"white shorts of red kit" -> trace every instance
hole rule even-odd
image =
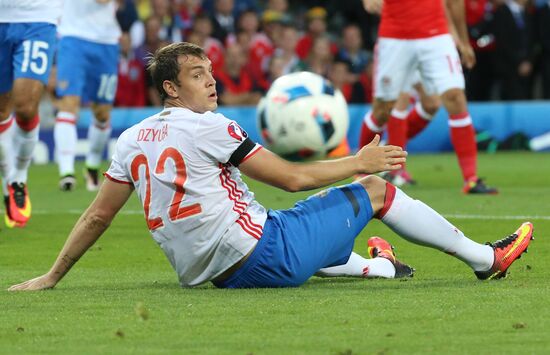
[[[409,92],[411,88],[418,80],[416,72],[420,73],[420,80],[425,90],[428,95],[436,94],[440,95],[449,90],[455,88],[464,89],[465,83],[459,54],[451,35],[446,34],[422,39],[409,39],[379,38],[375,50],[374,79],[374,97],[383,101],[391,101],[396,100],[400,92]]]

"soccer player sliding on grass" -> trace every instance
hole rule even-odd
[[[211,280],[219,288],[286,287],[301,285],[316,273],[327,276],[392,277],[412,277],[413,269],[397,260],[389,243],[378,237],[369,239],[369,260],[352,252],[355,238],[372,218],[378,218],[406,240],[441,250],[464,261],[480,279],[503,277],[508,268],[528,247],[533,229],[531,223],[525,223],[512,235],[489,245],[483,245],[472,241],[435,211],[372,173],[399,169],[406,159],[407,152],[396,146],[378,146],[379,136],[355,155],[335,160],[299,164],[286,161],[251,140],[235,122],[212,112],[218,107],[211,63],[201,48],[190,43],[174,43],[158,50],[149,62],[149,69],[165,104],[164,110],[125,131],[119,138],[110,168],[96,198],[80,218],[50,271],[44,275],[14,286],[9,290],[35,290],[53,288],[106,229],[135,189],[142,203],[148,228],[177,273],[182,286],[195,286]],[[357,174],[372,174],[355,182],[339,187],[333,187],[312,196],[287,210],[267,210],[256,201],[241,177],[241,172],[249,177],[291,192],[312,189],[328,185]]]

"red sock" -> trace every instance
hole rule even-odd
[[[402,148],[405,148],[407,141],[407,120],[406,120],[408,113],[407,111],[400,111],[393,109],[390,116],[388,123],[388,144],[398,146]]]
[[[384,217],[391,207],[396,194],[396,190],[395,186],[388,182],[386,182],[385,196],[384,200],[384,204],[382,208],[375,217],[376,218],[381,219]]]
[[[477,178],[477,147],[475,137],[475,132],[472,124],[472,120],[468,112],[460,114],[450,115],[449,123],[450,129],[451,141],[454,147],[462,173],[464,181],[469,181]]]
[[[31,120],[27,121],[24,120],[16,115],[15,120],[17,124],[23,131],[28,132],[32,131],[33,129],[37,127],[40,122],[39,116],[38,115],[34,116]]]
[[[426,126],[430,123],[433,116],[424,111],[420,103],[417,103],[409,113],[407,117],[408,126],[407,133],[407,138],[410,139],[414,137],[422,131],[423,131]]]
[[[385,128],[384,126],[380,126],[377,120],[373,116],[370,110],[365,116],[362,122],[361,130],[359,140],[359,149],[371,142],[374,138],[376,134],[382,134]]]

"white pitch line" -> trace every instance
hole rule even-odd
[[[486,215],[464,214],[443,214],[444,218],[459,219],[463,219],[468,220],[468,219],[491,220],[550,220],[550,216],[540,215],[516,215],[518,216],[505,215],[501,216],[497,215]],[[65,214],[78,215],[82,214],[85,210],[71,209],[69,210],[52,211],[42,210],[37,210],[31,212],[34,214],[41,215],[60,214],[58,213]],[[143,211],[139,210],[123,210],[118,214],[127,215],[143,215]]]
[[[469,219],[492,220],[550,220],[550,216],[534,215],[530,216],[526,215],[511,216],[483,215],[478,215],[456,214],[443,214],[444,218],[465,219]]]

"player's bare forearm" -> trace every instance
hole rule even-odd
[[[469,38],[465,15],[465,6],[463,0],[446,0],[446,10],[451,34],[455,40],[458,49],[460,53],[462,62],[465,67],[469,69],[473,68],[475,66],[476,62],[475,54],[469,42]]]
[[[294,192],[312,189],[328,185],[335,182],[342,180],[354,174],[358,171],[355,161],[355,157],[347,157],[334,160],[319,161],[307,163],[295,163],[284,160],[265,148],[250,159],[241,164],[240,169],[244,174],[254,179],[282,189],[289,192]]]
[[[391,146],[378,146],[379,135],[374,140],[359,151],[356,155],[348,157],[332,160],[319,161],[308,163],[291,163],[264,149],[240,165],[240,170],[247,176],[279,188],[292,192],[307,190],[326,186],[347,178],[356,174],[370,174],[388,170],[399,169],[406,159],[407,153],[399,147]]]
[[[110,222],[96,217],[90,207],[80,218],[70,234],[65,244],[49,272],[41,276],[10,287],[9,291],[30,291],[48,289],[53,288],[67,273],[80,258],[95,242],[107,228]]]
[[[448,15],[451,21],[457,36],[461,43],[461,44],[465,44],[469,43],[469,39],[466,21],[465,12],[465,7],[464,0],[445,0],[447,9]]]
[[[130,185],[116,183],[106,180],[103,184],[95,200],[78,220],[52,267],[46,274],[19,284],[13,286],[9,288],[10,291],[31,290],[37,290],[53,288],[67,273],[72,267],[97,240],[108,227],[115,216],[120,209],[125,203],[133,190]]]
[[[107,218],[97,215],[93,210],[92,205],[80,218],[70,234],[63,248],[49,272],[54,281],[57,282],[63,278],[63,277],[81,257],[99,238],[111,223],[112,218]]]
[[[449,10],[449,6],[445,5],[447,6],[444,6],[447,23],[449,28],[449,32],[454,40],[455,44],[459,44],[461,40],[453,20],[450,15]]]
[[[360,172],[360,168],[358,166],[356,157],[351,156],[332,160],[325,160],[308,163],[299,163],[295,164],[295,175],[291,178],[293,183],[288,190],[292,192],[309,190],[329,185],[340,181]]]

